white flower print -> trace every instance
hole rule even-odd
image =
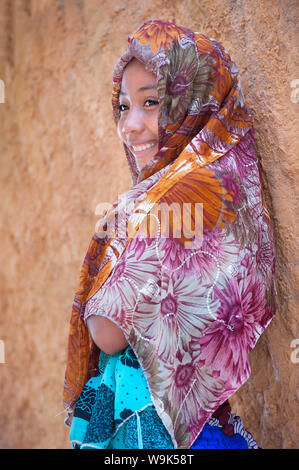
[[[138,300],[139,290],[142,290],[150,278],[156,279],[157,265],[157,257],[154,243],[150,244],[147,249],[141,252],[137,250],[130,249],[134,241],[132,241],[117,262],[109,277],[102,287],[87,301],[85,312],[85,322],[89,315],[101,315],[113,318],[117,322],[129,333],[131,326],[131,315]]]
[[[139,335],[144,339],[153,343],[157,355],[170,363],[174,362],[179,346],[188,345],[192,337],[197,338],[201,337],[202,332],[211,321],[218,307],[218,303],[208,298],[208,291],[206,287],[200,284],[195,276],[187,278],[183,275],[174,279],[169,272],[162,268],[160,269],[161,277],[157,284],[161,286],[160,295],[151,296],[141,293],[140,297],[133,316],[133,325]]]

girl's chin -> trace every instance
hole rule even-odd
[[[141,155],[142,152],[138,152],[134,153],[139,168],[141,169],[155,156],[158,151],[158,145],[157,148],[153,150],[145,155]]]

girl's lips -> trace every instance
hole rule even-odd
[[[143,152],[151,149],[156,146],[157,142],[153,141],[149,142],[143,143],[142,144],[130,145],[132,151],[135,153]]]

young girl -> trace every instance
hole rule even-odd
[[[272,227],[264,202],[250,111],[244,101],[238,71],[228,52],[216,41],[186,28],[162,21],[148,21],[135,33],[129,37],[127,50],[114,66],[112,106],[118,134],[122,140],[132,177],[132,189],[120,197],[102,219],[101,228],[94,234],[84,260],[72,310],[64,393],[64,402],[69,412],[70,438],[74,448],[130,449],[215,448],[259,448],[251,435],[246,431],[240,418],[231,413],[228,399],[250,376],[248,354],[274,315],[274,251]]]

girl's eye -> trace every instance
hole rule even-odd
[[[127,110],[124,108],[128,108],[129,107],[123,104],[119,104],[118,109],[120,112]]]
[[[152,99],[147,99],[145,102],[145,106],[147,102],[148,104],[149,102],[149,105],[145,107],[156,106],[154,105],[159,105],[159,101]]]
[[[154,99],[148,99],[144,102],[144,106],[146,107],[150,107],[154,106],[159,105],[159,101]],[[123,104],[119,104],[118,109],[121,112],[125,111],[129,109],[128,105]]]

